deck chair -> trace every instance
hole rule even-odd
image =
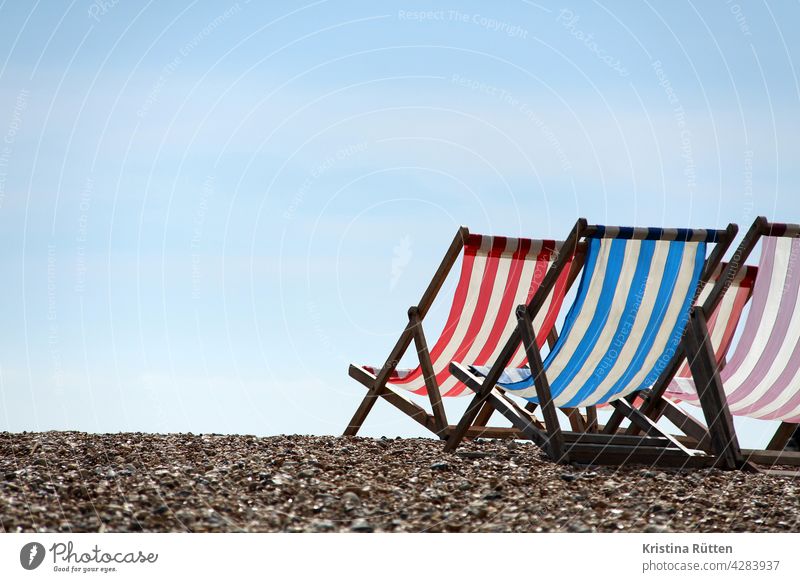
[[[800,423],[800,225],[770,223],[765,217],[758,217],[735,253],[736,260],[728,265],[706,301],[693,311],[686,339],[687,355],[694,379],[681,379],[671,393],[689,402],[703,404],[703,392],[723,394],[719,413],[723,416],[736,415],[765,420],[780,420],[781,424],[765,450],[743,449],[743,456],[758,466],[788,465],[800,467],[800,453],[782,451]],[[726,281],[736,281],[747,268],[744,263],[760,240],[761,255],[753,289],[753,298],[741,337],[729,360],[722,366],[714,360],[712,344],[713,340],[706,317],[729,292]],[[700,385],[711,389],[698,391]]]
[[[356,435],[378,397],[383,398],[441,438],[446,438],[449,428],[442,398],[462,396],[470,391],[449,372],[448,365],[455,358],[481,362],[492,361],[516,325],[514,310],[519,302],[527,303],[537,290],[561,248],[561,242],[487,236],[469,233],[467,227],[461,227],[419,303],[408,310],[408,323],[382,368],[350,364],[349,375],[367,388],[368,392],[355,413],[344,434]],[[536,340],[542,346],[548,338],[553,342],[555,321],[565,294],[579,271],[581,252],[570,254],[566,265],[544,298],[536,320],[539,331]],[[461,271],[445,326],[433,348],[429,349],[423,329],[423,320],[458,256],[462,256]],[[476,434],[498,438],[520,436],[514,428],[483,426]],[[418,365],[413,369],[397,370],[398,363],[413,340],[418,357]],[[429,397],[431,414],[411,398],[410,393]],[[520,347],[510,360],[521,365],[526,361],[525,352]],[[488,406],[483,412],[484,425],[492,413]]]
[[[687,447],[630,404],[636,393],[652,386],[676,356],[701,279],[706,281],[716,268],[738,229],[732,224],[725,230],[654,229],[590,226],[580,218],[565,242],[565,248],[575,248],[582,240],[588,244],[582,277],[574,303],[565,319],[562,333],[544,362],[535,338],[535,319],[551,286],[561,275],[563,252],[529,304],[517,307],[518,326],[491,367],[457,362],[450,364],[451,372],[476,393],[456,428],[451,431],[445,450],[454,451],[486,400],[555,461],[600,464],[644,463],[672,466],[737,466],[744,462],[717,432],[719,424],[709,423],[713,453]],[[555,409],[598,405],[608,403],[643,430],[644,436],[582,432],[561,430]],[[541,430],[497,397],[498,384],[504,391],[540,405],[546,430]],[[507,366],[521,343],[528,355],[529,367],[517,368]],[[709,245],[715,246],[707,259],[706,254]]]

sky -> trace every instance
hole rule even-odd
[[[563,239],[577,218],[610,225],[720,227],[737,222],[743,232],[760,213],[778,222],[800,222],[800,108],[798,2],[449,2],[152,2],[75,0],[0,3],[0,264],[4,281],[0,313],[0,431],[70,430],[267,434],[339,434],[365,392],[346,374],[349,362],[382,364],[460,224],[478,233]],[[429,436],[412,421],[381,402],[362,428],[365,436]],[[454,281],[449,280],[424,325],[430,343],[442,327]],[[775,424],[744,422],[743,444],[765,442]]]

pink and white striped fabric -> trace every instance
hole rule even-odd
[[[778,420],[793,423],[800,423],[800,238],[767,236],[762,238],[762,251],[750,309],[742,335],[730,360],[720,373],[731,414],[761,419]],[[690,379],[681,386],[684,390],[679,398],[692,402],[693,384]]]
[[[752,295],[753,287],[758,270],[756,266],[747,265],[741,268],[734,278],[708,321],[708,327],[712,348],[718,364],[722,364],[730,348],[731,342],[738,326],[745,306]],[[691,372],[687,361],[683,366],[667,389],[666,394],[690,401],[697,401],[697,397],[691,377]],[[728,264],[721,264],[709,282],[705,284],[696,302],[700,306],[705,302],[722,272],[727,268]]]
[[[461,272],[448,318],[443,331],[430,352],[434,372],[442,396],[459,396],[473,393],[449,373],[448,365],[453,361],[465,361],[483,364],[494,362],[516,326],[515,307],[530,301],[556,257],[561,242],[486,236],[471,234],[464,247]],[[570,267],[568,263],[534,321],[539,347],[544,344],[554,325],[566,292]],[[427,393],[421,366],[408,370],[397,370],[389,379],[388,386],[422,395]],[[521,346],[508,365],[521,368],[527,361]],[[379,370],[370,366],[361,367],[370,374],[377,375]]]

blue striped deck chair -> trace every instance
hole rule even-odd
[[[563,248],[574,248],[582,242],[588,246],[577,295],[566,316],[561,335],[544,360],[534,338],[533,320],[548,288],[558,276],[561,265],[557,259],[530,304],[517,307],[518,327],[492,366],[475,366],[468,362],[452,362],[450,371],[475,392],[473,400],[448,440],[446,450],[454,451],[475,417],[477,408],[488,402],[527,437],[539,444],[554,461],[599,464],[641,463],[672,466],[713,466],[726,459],[715,453],[693,448],[663,430],[631,404],[638,394],[654,385],[665,372],[674,373],[673,359],[680,356],[684,332],[701,282],[713,274],[739,228],[732,224],[725,230],[626,228],[589,225],[580,218],[567,239]],[[556,411],[608,404],[643,431],[643,435],[562,430]],[[502,397],[507,394],[521,398],[540,407],[545,431],[531,423]],[[507,368],[508,355],[522,343],[530,366],[521,368]]]

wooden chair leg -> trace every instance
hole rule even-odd
[[[605,425],[603,426],[602,433],[607,434],[614,434],[619,428],[622,422],[626,417],[619,410],[614,410]]]
[[[473,425],[475,419],[479,413],[482,407],[489,397],[489,391],[484,394],[480,393],[476,393],[473,398],[456,427],[450,431],[445,447],[445,452],[453,452],[464,438],[468,429]]]
[[[586,431],[592,433],[597,433],[599,429],[598,419],[597,414],[597,410],[595,406],[591,406],[586,408],[586,418],[587,424]]]
[[[587,425],[586,421],[577,408],[562,408],[561,411],[566,415],[572,430],[576,432],[587,432]]]
[[[618,430],[622,421],[628,418],[619,407],[614,407],[612,414],[608,421],[604,426],[602,430],[603,434],[615,434]],[[635,435],[639,433],[640,429],[638,426],[632,423],[626,430],[625,434]],[[636,394],[632,394],[625,397],[628,403],[632,405],[636,398]],[[631,428],[634,426],[636,427],[635,429]]]
[[[416,308],[409,309],[409,316],[410,322],[413,326],[413,332],[415,347],[417,351],[419,360],[436,425],[436,432],[440,437],[444,435],[448,425],[447,418],[436,377],[432,364],[425,336],[422,327],[422,323]]]
[[[721,466],[732,469],[743,466],[744,458],[736,435],[732,417],[728,407],[712,348],[710,344],[705,314],[701,308],[694,308],[691,313],[688,328],[684,337],[684,343],[692,374],[709,431],[712,450],[719,459]]]
[[[363,398],[360,404],[349,423],[343,434],[345,436],[356,436],[363,423],[380,395],[375,389],[368,391],[367,395]]]
[[[564,454],[564,441],[554,403],[551,395],[549,383],[546,377],[540,352],[536,343],[532,320],[525,305],[517,307],[518,326],[521,336],[523,346],[526,352],[534,383],[548,433],[550,454],[555,462],[563,462],[567,460]]]
[[[494,408],[489,401],[486,401],[477,416],[473,424],[474,427],[483,427],[487,426],[489,420],[494,412]]]
[[[799,424],[794,423],[782,422],[773,436],[766,448],[766,450],[770,450],[775,451],[784,450],[789,441],[793,435]]]
[[[391,374],[395,369],[413,339],[413,324],[409,322],[400,337],[374,382],[369,388],[368,394],[364,398],[357,409],[344,432],[344,436],[355,436],[377,400],[385,391],[385,386]]]

